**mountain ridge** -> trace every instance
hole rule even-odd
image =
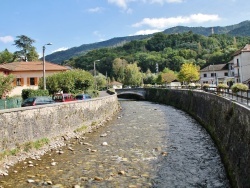
[[[133,36],[115,37],[105,41],[97,42],[88,44],[84,44],[77,47],[73,47],[63,51],[58,51],[46,56],[46,60],[51,62],[53,63],[60,64],[64,61],[76,56],[83,55],[88,52],[88,51],[105,47],[115,47],[120,46],[124,44],[133,40],[141,40],[149,38],[154,35],[153,34],[150,34],[146,35],[135,35]],[[211,35],[212,33],[212,27],[213,29],[214,34],[227,34],[235,36],[250,36],[250,20],[246,20],[237,24],[221,27],[223,26],[205,27],[196,27],[178,26],[172,27],[167,29],[163,31],[162,32],[166,34],[171,34],[187,32],[191,31],[191,32],[202,35],[207,36]]]

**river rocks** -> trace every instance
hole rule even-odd
[[[119,171],[118,174],[121,175],[125,175],[125,171]]]
[[[107,146],[109,144],[107,142],[103,142],[102,144],[103,146]]]
[[[28,179],[27,182],[30,183],[34,183],[36,181],[32,179]]]
[[[101,137],[106,137],[107,135],[107,133],[104,133],[99,136]]]

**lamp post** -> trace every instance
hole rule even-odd
[[[45,46],[48,45],[52,45],[52,43],[48,43],[44,45],[43,48],[43,89],[46,90],[46,83],[45,70]]]
[[[99,60],[95,60],[94,63],[94,85],[95,89],[97,89],[96,76],[96,67],[95,62],[101,61]]]

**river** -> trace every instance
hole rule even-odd
[[[195,120],[185,113],[170,106],[161,105],[145,101],[131,101],[121,100],[121,105],[122,109],[119,115],[105,126],[98,129],[91,133],[86,133],[81,140],[73,139],[67,142],[67,146],[61,148],[47,153],[38,160],[28,159],[14,166],[9,169],[9,175],[0,179],[0,187],[50,187],[54,188],[73,187],[77,188],[82,187],[90,188],[100,187],[121,188],[119,187],[141,188],[148,187],[167,188],[198,187],[225,188],[230,187],[225,171],[218,152],[213,142],[202,126],[198,124]]]

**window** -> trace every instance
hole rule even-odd
[[[21,78],[16,78],[16,86],[21,86],[22,84]]]
[[[224,76],[228,76],[228,73],[226,72],[225,71]]]
[[[30,85],[35,85],[35,78],[30,78]]]
[[[207,81],[203,81],[203,84],[207,84],[209,82]]]
[[[211,73],[211,77],[215,77],[214,76],[216,77],[216,73]]]
[[[207,77],[207,74],[204,74],[204,77]]]
[[[239,59],[237,59],[237,65],[239,68]]]
[[[33,86],[35,85],[36,87],[38,84],[38,78],[36,77],[29,77],[31,78],[27,78],[27,85],[30,86],[30,85]]]

